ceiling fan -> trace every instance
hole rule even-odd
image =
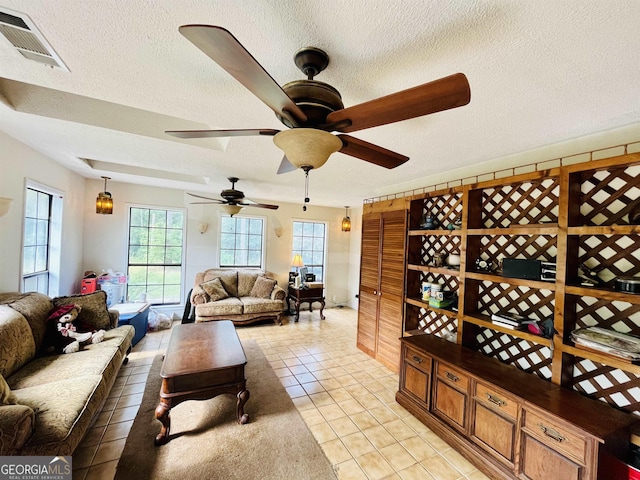
[[[220,193],[221,199],[212,198],[187,192],[188,195],[207,201],[200,201],[190,202],[193,204],[219,204],[224,206],[225,211],[232,216],[236,214],[244,207],[251,207],[264,208],[273,210],[277,210],[280,206],[276,205],[258,203],[246,198],[245,197],[243,192],[235,189],[235,184],[239,179],[236,177],[228,177],[228,179],[232,185],[231,189],[225,189]]]
[[[274,143],[286,153],[278,173],[302,168],[308,174],[309,169],[321,167],[331,154],[337,151],[386,168],[394,168],[407,161],[409,157],[345,134],[364,129],[417,117],[466,105],[470,100],[470,89],[466,76],[459,73],[350,107],[345,108],[339,92],[331,85],[312,79],[328,66],[329,57],[323,50],[306,46],[294,55],[295,65],[307,76],[306,80],[292,81],[281,87],[229,31],[219,26],[203,25],[184,25],[179,28],[180,33],[206,54],[274,111],[279,120],[291,130],[258,129],[166,131],[167,134],[184,139],[195,138],[245,136],[257,135],[274,136]],[[341,132],[337,136],[329,132]]]

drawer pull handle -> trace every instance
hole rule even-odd
[[[493,395],[488,392],[486,392],[487,400],[492,403],[498,406],[499,407],[506,406],[507,402],[503,400],[498,397]]]
[[[421,358],[415,355],[412,358],[414,362],[418,363],[422,363],[424,361]]]
[[[568,441],[566,437],[562,436],[559,432],[551,428],[547,427],[542,424],[539,424],[539,427],[543,433],[547,436],[560,443]]]
[[[452,373],[446,371],[446,377],[454,382],[458,382],[459,381],[459,377],[458,377]]]

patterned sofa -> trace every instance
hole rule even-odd
[[[134,330],[130,325],[118,327],[118,311],[107,311],[105,291],[101,291],[83,296],[50,298],[38,293],[0,293],[0,455],[71,455],[99,412],[131,347]],[[82,308],[79,319],[106,331],[104,340],[75,353],[56,355],[43,355],[42,350],[47,318],[52,309],[68,303],[80,304]]]
[[[271,273],[257,270],[227,269],[213,268],[197,273],[190,300],[192,305],[195,309],[195,321],[200,322],[227,319],[232,321],[236,325],[242,325],[266,319],[270,319],[279,324],[285,307],[286,292],[276,284]]]

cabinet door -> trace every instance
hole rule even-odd
[[[431,358],[419,351],[404,346],[403,353],[403,364],[400,376],[401,382],[400,389],[409,393],[423,404],[424,408],[429,408],[430,390],[431,386],[430,382],[431,372]]]
[[[360,282],[358,316],[357,346],[371,356],[375,356],[377,341],[377,320],[380,267],[380,245],[381,223],[379,214],[363,215],[362,232],[361,255]]]
[[[475,407],[475,412],[472,423],[473,436],[479,444],[495,456],[501,460],[505,460],[508,463],[513,465],[515,449],[516,427],[514,421],[503,417],[484,405],[476,402]]]
[[[583,472],[583,468],[558,452],[550,448],[529,435],[523,434],[523,455],[521,463],[521,478],[533,480],[547,480],[551,479],[574,480],[584,480]]]

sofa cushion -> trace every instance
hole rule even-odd
[[[219,276],[209,281],[200,284],[201,288],[206,292],[209,297],[210,301],[218,301],[227,298],[229,295],[225,289]]]
[[[33,409],[25,405],[17,405],[0,405],[0,455],[7,456],[11,456],[20,455],[20,451],[23,446],[33,434],[35,425],[35,413]]]
[[[196,306],[196,316],[203,317],[225,315],[238,315],[243,313],[243,303],[236,297],[229,297],[220,301],[201,304]]]
[[[6,302],[9,306],[24,316],[31,328],[37,352],[41,349],[46,329],[46,323],[49,313],[53,306],[50,297],[40,293],[33,292],[25,294],[18,294],[13,298]]]
[[[10,405],[16,403],[16,399],[14,395],[6,381],[2,375],[0,375],[0,405]]]
[[[270,298],[272,292],[277,282],[262,276],[258,276],[252,289],[249,296],[252,297],[263,298],[265,299]]]
[[[82,308],[77,320],[79,322],[94,326],[95,329],[107,329],[111,328],[111,318],[109,314],[106,301],[108,296],[105,291],[96,291],[96,292],[84,295],[77,295],[62,297],[57,297],[53,299],[53,304],[54,308],[69,304],[77,304]]]
[[[242,297],[241,300],[243,303],[243,310],[245,314],[282,312],[284,309],[284,303],[279,300],[275,300],[252,297]]]
[[[260,274],[260,272],[256,272],[238,271],[238,297],[251,296],[251,291],[255,283],[256,279]]]
[[[36,352],[34,339],[28,322],[21,314],[7,305],[0,305],[0,374],[7,378],[35,357]]]

